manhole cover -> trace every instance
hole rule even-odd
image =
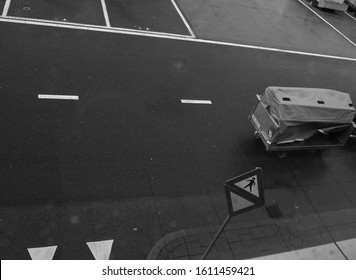
[[[278,205],[275,204],[271,205],[265,206],[265,208],[270,218],[275,219],[283,218],[283,215]]]

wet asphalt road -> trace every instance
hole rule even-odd
[[[92,257],[84,242],[115,238],[112,257],[117,259],[144,258],[155,241],[170,231],[202,225],[218,224],[221,219],[221,206],[215,204],[214,196],[223,192],[224,181],[259,165],[267,172],[265,188],[272,194],[267,200],[278,197],[274,192],[287,189],[304,197],[306,188],[312,185],[325,186],[325,191],[340,197],[334,204],[324,203],[317,197],[308,197],[312,202],[305,203],[305,214],[356,207],[355,191],[343,188],[341,179],[335,189],[329,182],[355,164],[354,147],[350,146],[347,151],[347,166],[344,160],[345,152],[329,152],[319,157],[308,153],[293,154],[282,161],[265,152],[262,143],[253,139],[253,130],[247,119],[257,94],[269,85],[330,88],[351,93],[355,100],[355,62],[173,40],[24,25],[0,23],[1,43],[0,71],[1,77],[0,125],[1,131],[0,143],[1,227],[1,258],[29,258],[26,248],[59,244],[55,259],[88,259]],[[38,100],[38,94],[62,94],[79,95],[79,101]],[[180,99],[209,99],[213,105],[182,105]],[[353,182],[354,175],[345,172],[347,181]],[[138,227],[137,236],[131,231]],[[285,211],[290,217],[296,213]],[[344,196],[349,198],[346,206]]]

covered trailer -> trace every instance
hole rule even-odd
[[[348,6],[345,2],[345,0],[312,0],[312,5],[315,7],[323,8],[337,11],[341,11],[345,12],[348,8]]]
[[[312,88],[278,87],[268,87],[261,95],[257,95],[258,100],[249,118],[256,131],[255,135],[262,139],[267,151],[279,151],[309,149],[326,149],[326,148],[343,146],[355,129],[355,125],[353,122],[356,112],[349,94],[338,91],[326,89]]]

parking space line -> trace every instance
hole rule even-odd
[[[199,104],[210,105],[213,103],[209,100],[193,100],[185,99],[181,99],[181,103],[184,104]]]
[[[109,18],[106,5],[105,0],[101,0],[102,8],[103,8],[103,12],[106,24],[107,27],[111,27]]]
[[[185,35],[169,33],[150,31],[131,29],[115,27],[109,27],[97,25],[84,24],[69,22],[62,22],[47,20],[30,18],[12,17],[14,16],[0,17],[0,22],[5,22],[20,23],[24,24],[45,26],[54,27],[74,29],[95,31],[111,33],[127,34],[134,35],[138,35],[150,37],[178,39],[181,38],[186,38],[190,39],[193,38],[189,35]]]
[[[6,0],[3,11],[2,16],[5,17],[6,17],[10,6],[11,0]]]
[[[171,0],[171,2],[177,11],[185,25],[193,38],[197,38],[196,37],[192,29],[185,18],[183,14],[176,3],[175,0]]]
[[[347,12],[344,13],[346,14],[354,20],[356,21],[356,18],[351,15]]]
[[[218,45],[234,47],[251,49],[292,54],[316,57],[333,59],[349,61],[356,62],[356,58],[322,54],[299,51],[295,51],[291,50],[257,46],[255,45],[249,45],[234,43],[227,42],[193,38],[190,36],[176,34],[153,32],[133,30],[134,29],[114,28],[109,28],[102,26],[89,25],[81,24],[69,23],[41,20],[31,19],[27,19],[12,17],[0,17],[0,22],[6,22],[53,27],[74,29],[79,30],[91,31],[122,34],[165,39],[178,40],[197,43],[211,44]]]
[[[79,96],[75,95],[38,95],[38,99],[51,99],[68,100],[79,100]]]
[[[299,2],[307,8],[312,12],[318,17],[326,23],[333,29],[343,37],[350,43],[355,47],[356,47],[356,44],[341,32],[335,27],[326,20],[311,8],[301,0],[298,0],[298,2]]]

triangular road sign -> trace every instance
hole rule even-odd
[[[231,194],[230,192],[231,198],[232,210],[235,212],[246,208],[252,206],[256,205],[255,204],[236,194],[231,192]]]
[[[47,247],[29,248],[27,249],[30,255],[32,260],[52,260],[56,251],[57,247],[58,246],[49,246]]]
[[[258,182],[257,175],[253,175],[253,176],[247,178],[241,181],[235,182],[234,184],[235,186],[247,191],[258,198],[260,197],[258,186]]]
[[[253,170],[231,179],[225,182],[225,190],[228,204],[229,212],[231,216],[239,214],[264,205],[264,197],[262,177],[262,169],[258,167]]]
[[[96,260],[109,260],[110,255],[112,247],[113,241],[114,240],[105,240],[103,241],[91,242],[87,242],[87,244],[93,255]]]

